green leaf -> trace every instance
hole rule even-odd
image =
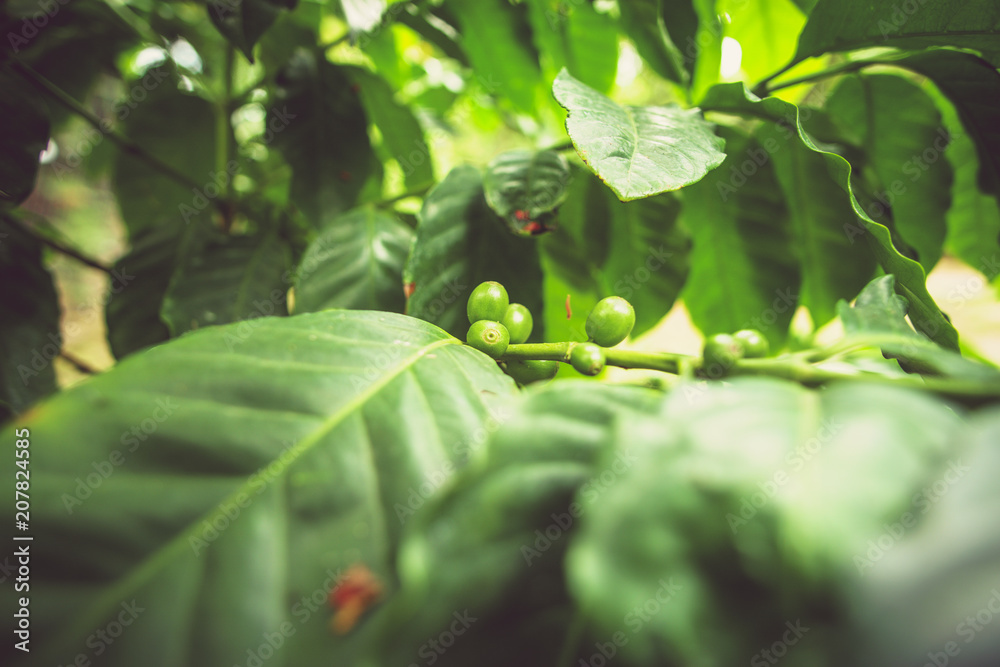
[[[586,84],[602,92],[608,92],[615,83],[618,61],[618,32],[615,23],[607,13],[600,13],[589,3],[566,4],[555,0],[530,0],[528,6],[534,40],[545,64],[546,78],[553,77],[564,67],[574,76]]]
[[[963,132],[953,112],[947,115],[946,123],[952,139],[945,153],[954,171],[954,181],[952,191],[952,205],[948,212],[948,231],[947,246],[948,250],[991,280],[1000,275],[1000,203],[997,198],[982,194],[977,185],[978,158],[975,147],[969,136]]]
[[[447,6],[458,21],[458,31],[461,36],[461,45],[485,89],[491,94],[503,94],[517,111],[533,115],[541,98],[540,73],[536,57],[519,38],[519,34],[524,28],[520,14],[512,10],[506,0],[456,0]]]
[[[996,368],[967,359],[954,351],[943,349],[912,329],[905,319],[907,304],[902,298],[894,294],[895,276],[887,275],[874,280],[862,290],[853,307],[842,301],[837,307],[844,326],[846,338],[844,345],[850,345],[853,339],[863,341],[872,334],[876,334],[876,344],[887,357],[898,359],[902,368],[908,371],[970,380],[982,389],[988,389],[991,385],[996,390],[1000,390],[1000,372]]]
[[[844,231],[845,221],[855,220],[855,214],[841,186],[832,178],[825,159],[791,132],[787,125],[764,124],[758,131],[758,139],[769,151],[774,164],[775,173],[788,208],[793,242],[793,255],[798,259],[802,278],[799,294],[799,302],[808,308],[817,328],[831,320],[836,314],[836,304],[841,299],[853,297],[868,281],[875,269],[875,261],[867,246],[855,244],[854,238]]]
[[[434,323],[456,336],[464,338],[468,327],[466,302],[473,289],[483,281],[493,280],[505,285],[512,301],[524,304],[537,316],[543,312],[542,279],[537,249],[532,239],[514,237],[486,204],[480,173],[474,167],[456,167],[426,198],[420,213],[416,237],[404,274],[404,280],[416,286],[407,304],[407,313]],[[538,316],[532,340],[539,340],[543,337]]]
[[[290,199],[303,213],[312,225],[318,228],[341,213],[353,207],[366,181],[376,170],[376,160],[369,141],[367,118],[345,68],[318,59],[311,52],[299,50],[277,76],[277,102],[269,114],[268,123],[273,132],[273,142],[293,169]]]
[[[941,257],[946,231],[946,214],[949,207],[952,175],[948,161],[939,159],[947,144],[948,137],[935,104],[918,86],[895,74],[866,74],[843,77],[824,106],[839,129],[864,151],[882,189],[873,195],[880,205],[871,212],[890,210],[895,228],[905,242],[916,250],[918,260],[928,273]],[[924,158],[928,149],[936,156],[933,160]]]
[[[905,509],[932,469],[947,455],[949,440],[959,421],[950,408],[920,393],[852,383],[816,392],[776,380],[735,380],[727,386],[715,384],[672,391],[658,416],[635,415],[621,421],[596,470],[611,469],[614,461],[628,454],[634,462],[595,494],[578,493],[583,515],[566,559],[570,587],[579,605],[591,613],[599,637],[621,630],[623,619],[635,619],[621,652],[631,664],[735,665],[760,652],[762,637],[780,637],[786,621],[798,618],[805,627],[826,627],[792,650],[818,656],[801,664],[857,664],[839,660],[846,644],[836,630],[838,585],[853,572],[852,558]],[[651,603],[639,624],[636,610]]]
[[[140,349],[168,340],[171,332],[161,317],[161,308],[177,266],[183,237],[175,227],[161,226],[141,230],[131,235],[131,250],[115,263],[108,295],[105,316],[110,348],[116,358],[120,359]]]
[[[41,244],[19,227],[9,223],[6,216],[0,220],[0,284],[7,286],[0,300],[0,355],[5,360],[0,369],[0,423],[4,423],[15,414],[22,412],[37,400],[56,390],[56,379],[53,363],[62,346],[62,336],[60,332],[60,306],[52,278],[42,262]]]
[[[4,118],[0,126],[0,152],[4,157],[0,164],[0,204],[17,205],[27,198],[34,188],[39,165],[39,154],[45,149],[49,139],[49,122],[39,101],[24,88],[24,84],[11,74],[0,73],[0,86],[6,91],[0,98],[0,117]]]
[[[723,141],[714,134],[713,125],[702,118],[699,110],[676,107],[645,107],[621,106],[575,79],[564,70],[554,81],[553,90],[557,100],[568,111],[567,130],[580,155],[592,170],[624,201],[637,199],[680,188],[698,181],[724,161]]]
[[[454,613],[467,612],[476,619],[436,663],[439,667],[520,665],[541,666],[558,664],[559,649],[569,625],[572,607],[564,585],[563,557],[578,523],[572,496],[579,489],[601,488],[593,463],[618,420],[653,410],[659,400],[656,393],[635,388],[569,381],[531,392],[514,410],[501,410],[489,427],[498,430],[485,449],[481,443],[472,451],[478,465],[468,466],[453,486],[407,526],[400,563],[401,591],[376,618],[381,630],[373,637],[380,665],[407,665],[426,643],[452,622]]]
[[[989,54],[998,53],[997,39],[1000,34],[1000,6],[992,0],[942,0],[929,7],[922,3],[901,3],[891,0],[820,0],[813,9],[799,39],[794,62],[825,53],[846,51],[870,47],[891,47],[903,49],[918,49],[933,46],[954,46],[980,50]]]
[[[274,233],[260,232],[254,235],[235,236],[213,233],[187,246],[164,295],[160,315],[174,336],[203,327],[274,315],[287,315],[286,293],[290,283],[291,254],[288,245]]]
[[[433,12],[434,7],[408,5],[404,11],[398,13],[396,19],[399,23],[408,27],[420,36],[423,40],[439,49],[441,53],[465,66],[470,66],[468,57],[459,44],[462,38],[456,28],[441,16],[440,12]]]
[[[940,663],[941,648],[954,639],[961,652],[961,660],[973,664],[989,664],[1000,652],[1000,642],[996,631],[972,620],[995,600],[995,574],[1000,563],[1000,539],[994,527],[1000,504],[995,481],[1000,471],[1000,413],[995,408],[977,413],[953,438],[952,456],[930,473],[908,509],[890,524],[891,547],[863,553],[856,566],[861,578],[855,577],[851,605],[854,624],[863,639],[870,665],[901,664],[922,664],[931,656]],[[886,544],[885,529],[871,536],[876,543]]]
[[[660,76],[681,85],[687,85],[691,78],[690,68],[686,66],[693,63],[693,58],[687,59],[681,49],[692,44],[698,22],[698,18],[690,2],[671,2],[667,0],[637,0],[619,3],[621,27],[645,62]],[[665,21],[669,16],[674,34],[683,32],[682,26],[687,27],[688,37],[693,38],[690,44],[675,44]]]
[[[612,203],[612,230],[607,260],[602,271],[607,292],[628,299],[635,309],[636,322],[631,335],[636,337],[656,326],[674,304],[688,277],[691,240],[689,232],[677,224],[681,206],[677,198],[669,193],[636,201]]]
[[[377,312],[331,311],[294,317],[257,319],[248,332],[243,324],[200,330],[134,357],[43,404],[15,426],[31,429],[32,627],[48,629],[45,642],[17,665],[58,664],[84,651],[88,636],[116,621],[125,606],[139,615],[119,640],[102,644],[101,664],[110,667],[148,662],[150,647],[165,647],[160,660],[189,665],[238,665],[273,632],[283,636],[274,664],[302,665],[361,664],[355,639],[331,637],[325,597],[350,564],[365,564],[389,589],[402,525],[394,508],[438,480],[461,465],[487,418],[515,389],[489,358],[417,319]],[[4,475],[13,479],[14,456],[0,464]],[[13,503],[7,503],[5,518],[13,522]],[[2,436],[11,443],[15,436],[9,428]]]
[[[220,183],[231,178],[231,174],[215,172],[216,121],[214,106],[204,99],[177,90],[171,76],[162,70],[151,70],[161,82],[146,101],[129,112],[122,125],[123,133],[147,152],[197,183],[205,185],[197,191],[178,183],[125,151],[118,151],[114,167],[113,184],[123,219],[131,235],[156,227],[172,227],[179,233],[183,226],[205,226],[213,224],[212,216],[215,210],[210,199],[213,192],[218,195]]]
[[[531,234],[523,229],[530,223],[544,224],[565,199],[570,175],[569,165],[562,155],[554,151],[533,151],[525,149],[516,149],[500,154],[489,163],[483,178],[483,185],[487,202],[494,212],[504,220],[512,232]]]
[[[853,223],[841,217],[840,223],[846,237],[853,239],[856,235],[866,238],[875,256],[885,272],[895,274],[899,293],[908,299],[911,309],[910,317],[917,329],[947,349],[958,350],[958,333],[937,306],[926,287],[926,274],[918,263],[901,255],[892,244],[888,229],[871,219],[858,202],[851,189],[851,165],[840,156],[817,148],[802,128],[798,109],[792,104],[774,97],[761,100],[749,92],[742,83],[716,85],[703,102],[705,109],[749,116],[774,122],[787,134],[797,133],[804,147],[822,158],[828,175],[843,191],[847,197],[857,222]],[[809,159],[809,176],[818,178],[821,173],[820,168]],[[806,159],[800,150],[793,153],[797,159]],[[801,210],[809,210],[809,202],[801,202]],[[786,163],[792,158],[784,157]]]
[[[401,312],[405,306],[402,272],[414,237],[412,230],[391,215],[366,207],[341,216],[335,220],[310,244],[299,265],[295,285],[295,313],[312,312],[333,308],[364,309]]]
[[[367,116],[371,123],[378,128],[381,135],[383,148],[390,158],[395,160],[402,170],[406,185],[412,189],[427,186],[435,182],[431,151],[423,136],[422,128],[411,110],[396,99],[394,91],[384,79],[362,68],[346,67],[348,75],[356,86]]]
[[[931,79],[941,92],[952,102],[967,133],[974,143],[979,159],[978,185],[983,192],[990,193],[1000,199],[1000,110],[988,101],[997,99],[1000,94],[1000,72],[989,63],[969,54],[943,50],[936,50],[932,52],[911,55],[894,62],[900,66],[913,70]]]
[[[806,17],[791,0],[719,0],[718,5],[719,14],[726,16],[725,35],[739,42],[742,50],[741,72],[748,81],[758,81],[785,65],[795,53],[797,38],[806,22]]]
[[[250,62],[254,62],[253,53],[254,45],[275,21],[283,10],[293,10],[299,0],[208,0],[206,7],[212,22],[223,36],[225,37],[245,55]]]
[[[754,328],[763,332],[775,349],[783,344],[790,321],[797,305],[801,273],[790,243],[791,232],[787,207],[767,153],[755,139],[731,129],[719,127],[729,144],[730,155],[721,167],[696,184],[685,189],[680,223],[691,232],[694,243],[690,258],[691,270],[683,295],[685,305],[695,325],[706,335],[729,333],[746,328]]]
[[[691,100],[701,100],[710,87],[719,82],[721,74],[721,51],[724,33],[724,27],[715,0],[692,0],[698,20],[695,34],[685,34],[683,40],[683,52],[692,70]],[[689,25],[688,11],[685,3],[676,3],[671,0],[664,0],[666,8],[679,5],[681,25],[686,33],[694,27]],[[670,15],[666,15],[666,24],[676,44],[682,41],[675,35],[672,26],[673,20]]]

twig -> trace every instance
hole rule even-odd
[[[58,252],[74,259],[86,265],[104,272],[110,275],[112,273],[112,269],[104,264],[58,242],[48,238],[40,234],[17,218],[4,213],[3,219],[16,227],[42,244]]]

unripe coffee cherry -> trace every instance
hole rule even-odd
[[[591,341],[602,347],[612,347],[622,342],[631,332],[635,323],[635,313],[631,304],[623,298],[616,296],[612,296],[601,300],[597,303],[588,316],[585,327],[587,335]]]
[[[505,353],[509,343],[509,334],[505,327],[497,321],[480,320],[471,325],[467,334],[467,344],[489,355],[494,358],[498,358]]]
[[[470,295],[467,305],[467,312],[470,323],[474,323],[481,320],[486,320],[498,322],[505,316],[509,303],[509,299],[506,289],[499,283],[492,281],[488,281],[477,286]]]
[[[511,303],[507,308],[501,322],[508,330],[511,344],[520,344],[526,342],[530,335],[533,327],[533,318],[528,308],[521,304],[515,303]]]
[[[592,376],[599,374],[605,365],[605,356],[603,350],[598,345],[591,343],[580,343],[574,346],[570,354],[570,363],[578,372],[585,375]]]

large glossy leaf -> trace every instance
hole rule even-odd
[[[989,101],[1000,97],[1000,72],[988,62],[968,54],[944,50],[911,55],[896,61],[895,64],[911,69],[931,79],[939,89],[953,104],[966,131],[974,143],[979,159],[978,183],[981,190],[992,194],[1000,199],[1000,109]]]
[[[864,237],[884,271],[896,275],[897,289],[910,302],[910,316],[916,328],[943,346],[954,350],[958,350],[958,333],[940,310],[926,289],[926,274],[918,263],[900,254],[893,245],[887,228],[871,219],[858,202],[851,189],[851,165],[840,156],[818,149],[802,128],[798,110],[794,105],[774,97],[762,100],[751,94],[741,83],[717,85],[704,100],[703,106],[707,109],[747,115],[774,122],[783,133],[797,134],[804,147],[821,158],[829,177],[841,188],[853,211],[855,220],[841,218],[842,233],[855,240],[859,236]],[[810,177],[819,178],[822,173],[813,156],[807,156],[798,150],[793,153],[799,159],[808,159]],[[808,210],[809,202],[803,202],[804,210]]]
[[[519,111],[533,115],[541,98],[540,71],[535,56],[519,38],[519,34],[526,26],[522,24],[523,17],[504,0],[458,0],[449,4],[448,8],[457,19],[461,45],[487,92],[505,97]]]
[[[45,148],[49,139],[49,123],[42,106],[29,90],[23,89],[24,83],[17,80],[12,74],[0,73],[0,86],[6,91],[0,98],[0,117],[4,118],[0,126],[0,152],[4,157],[0,164],[0,204],[16,205],[26,199],[33,189],[39,165],[39,155]]]
[[[252,62],[254,45],[278,17],[281,11],[294,9],[299,0],[208,0],[207,7],[209,17],[218,30]]]
[[[566,593],[562,567],[563,557],[580,518],[572,496],[579,487],[590,493],[603,487],[593,463],[618,420],[653,410],[659,397],[651,391],[578,382],[565,382],[530,394],[516,409],[501,413],[496,434],[476,452],[480,465],[472,466],[422,515],[409,524],[400,562],[401,592],[380,615],[379,664],[405,666],[427,641],[449,626],[456,613],[476,618],[446,652],[425,652],[439,659],[436,664],[447,667],[475,664],[493,666],[517,664],[531,667],[556,665],[570,626],[572,605]]]
[[[676,107],[644,107],[622,106],[578,81],[563,70],[553,84],[553,91],[560,104],[569,111],[566,128],[580,155],[592,170],[624,201],[641,198],[690,185],[721,164],[724,157],[722,140],[714,134],[712,125],[702,118],[699,110]]]
[[[263,644],[277,665],[360,664],[355,639],[331,635],[325,597],[351,564],[363,564],[388,586],[402,525],[394,506],[425,498],[463,461],[489,414],[515,387],[492,360],[420,320],[378,312],[331,311],[288,318],[270,318],[199,331],[135,356],[110,371],[41,405],[15,427],[31,429],[32,629],[47,637],[29,655],[7,660],[11,665],[66,664],[95,651],[95,630],[130,621],[118,638],[100,645],[102,665],[179,664],[198,666],[243,664]],[[13,480],[14,457],[10,455],[0,467]],[[7,503],[5,519],[13,523],[13,503]]]
[[[0,283],[6,286],[0,301],[0,353],[5,362],[0,368],[0,423],[6,422],[12,415],[22,412],[36,400],[55,390],[56,380],[53,363],[62,346],[59,303],[52,278],[42,263],[41,245],[20,228],[0,217]]]
[[[845,51],[877,46],[916,49],[932,46],[948,45],[976,49],[995,55],[1000,53],[997,42],[1000,31],[1000,6],[992,0],[941,0],[932,4],[915,2],[908,4],[887,0],[819,0],[810,14],[809,19],[800,36],[795,61],[829,52]]]
[[[635,309],[636,323],[631,336],[638,336],[652,328],[666,315],[679,295],[688,276],[690,259],[691,241],[689,232],[677,224],[682,203],[670,193],[631,202],[613,202],[610,245],[603,273],[606,291],[629,300]]]
[[[566,197],[570,174],[569,164],[562,155],[553,151],[530,151],[523,148],[502,153],[490,162],[483,177],[483,185],[487,202],[495,213],[504,219],[511,231],[520,232],[531,223],[543,224]]]
[[[590,3],[565,4],[555,0],[531,0],[528,4],[534,40],[541,54],[547,77],[553,77],[564,67],[574,76],[586,84],[602,92],[609,92],[615,81],[618,62],[618,33],[615,23],[609,14],[597,12]]]
[[[687,57],[681,49],[686,46],[691,48],[698,20],[690,2],[671,2],[667,0],[636,0],[632,2],[619,3],[621,28],[635,45],[636,49],[651,69],[664,78],[686,86],[691,77],[689,64],[693,64],[693,57]],[[691,44],[675,44],[670,35],[683,32],[682,24],[688,26],[688,36],[692,38]],[[674,32],[668,32],[666,21],[669,17]],[[687,21],[682,20],[680,16],[685,16]]]
[[[524,304],[536,315],[533,340],[541,338],[542,289],[542,278],[536,245],[532,239],[515,237],[506,230],[502,222],[486,204],[480,172],[473,167],[457,167],[425,199],[419,218],[416,239],[405,270],[405,281],[414,284],[414,291],[407,304],[407,313],[427,320],[464,339],[468,326],[466,303],[469,295],[480,282],[494,279],[505,286],[512,301]]]
[[[793,242],[793,254],[798,258],[802,279],[799,294],[799,302],[808,308],[816,327],[821,326],[836,316],[836,304],[840,299],[851,298],[867,283],[875,268],[875,259],[866,244],[857,242],[845,232],[844,225],[855,217],[850,202],[840,185],[830,175],[826,160],[783,125],[764,124],[758,131],[758,140],[776,150],[770,153],[776,176],[788,208]]]
[[[869,214],[876,218],[890,210],[894,226],[905,242],[914,248],[925,271],[929,272],[940,258],[946,233],[946,213],[950,205],[952,176],[949,161],[940,159],[948,142],[947,132],[943,129],[941,116],[932,99],[916,85],[899,76],[891,74],[845,76],[831,94],[825,106],[834,122],[854,145],[862,147],[882,188],[874,196],[879,205],[873,204]]]
[[[706,335],[731,332],[746,328],[755,328],[763,332],[776,348],[783,342],[797,304],[801,273],[790,243],[789,214],[771,163],[764,148],[755,140],[734,130],[723,130],[726,134],[730,152],[726,162],[700,182],[685,189],[681,223],[691,231],[694,243],[690,259],[691,271],[682,297],[694,323]]]
[[[622,629],[623,619],[632,618],[622,656],[637,664],[737,665],[769,646],[762,638],[782,636],[788,621],[814,629],[805,642],[786,640],[789,655],[799,654],[794,664],[835,664],[852,650],[833,624],[840,613],[837,586],[854,571],[853,557],[905,510],[930,473],[949,455],[949,440],[959,421],[948,407],[917,393],[870,386],[833,386],[819,393],[773,380],[734,381],[731,385],[672,391],[657,417],[639,415],[621,421],[598,470],[628,452],[634,462],[596,497],[578,494],[583,516],[566,560],[571,591],[606,637]]]
[[[376,161],[369,142],[367,117],[344,69],[301,49],[277,75],[277,103],[272,107],[268,121],[273,133],[273,142],[293,169],[290,198],[317,228],[353,206],[369,176],[375,172]]]
[[[393,159],[400,165],[406,185],[413,189],[430,185],[434,182],[433,162],[430,148],[424,140],[422,128],[411,110],[396,99],[394,92],[384,79],[362,68],[348,68],[348,75],[357,87],[369,121],[377,127],[381,136],[383,151],[389,159]]]
[[[109,345],[114,356],[119,359],[145,347],[170,339],[170,331],[161,317],[162,304],[178,264],[183,237],[176,229],[168,226],[161,226],[138,231],[131,236],[131,250],[115,263],[107,300],[105,314]]]
[[[253,235],[235,236],[212,234],[186,247],[163,298],[161,317],[174,336],[199,327],[231,323],[244,319],[287,315],[286,293],[291,284],[291,253],[288,243],[273,233],[261,232]]]
[[[299,265],[295,285],[295,309],[297,313],[318,311],[331,308],[364,309],[401,312],[405,306],[402,272],[414,237],[413,231],[393,216],[369,207],[355,210],[336,219],[310,244]]]
[[[224,171],[220,174],[216,170],[215,152],[216,124],[214,106],[202,98],[177,90],[175,81],[166,71],[152,70],[160,82],[147,101],[130,110],[122,125],[123,133],[149,153],[202,187],[197,191],[177,182],[125,151],[118,152],[114,168],[113,184],[123,219],[131,235],[153,227],[174,227],[177,233],[186,226],[207,226],[213,224],[214,205],[209,196],[220,191],[218,187],[233,176]]]

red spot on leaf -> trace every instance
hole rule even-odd
[[[356,564],[351,566],[329,593],[328,602],[336,611],[331,621],[331,629],[338,634],[345,634],[351,630],[363,614],[383,596],[384,589],[380,580],[363,564]]]
[[[415,282],[408,282],[410,283],[405,283],[403,288],[405,297],[408,300],[413,294],[415,292],[416,286]]]
[[[338,175],[340,179],[345,182],[352,180],[352,176],[351,173],[345,170],[341,170]]]
[[[571,295],[567,293],[565,304],[566,311],[567,315],[567,319],[572,319],[571,299]]]
[[[527,211],[521,210],[516,210],[514,214],[516,219],[519,221],[524,221],[529,219],[529,215]]]
[[[351,92],[355,93],[355,94],[360,92],[361,88],[360,84],[356,83],[353,83],[350,88]]]

